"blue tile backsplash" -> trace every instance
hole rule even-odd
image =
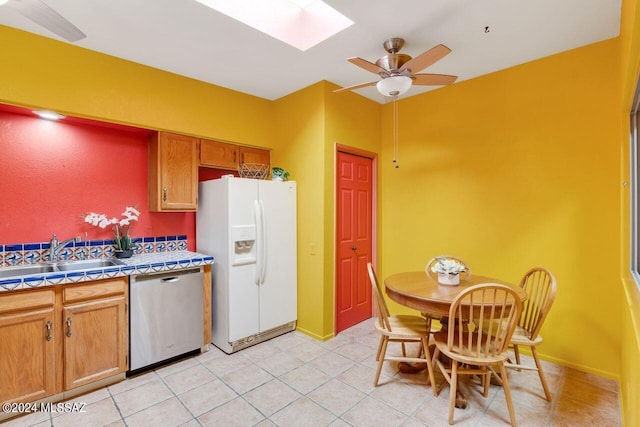
[[[48,260],[50,243],[45,241],[40,243],[25,243],[0,245],[0,267],[5,267],[43,262]],[[114,240],[92,240],[73,243],[60,250],[59,255],[59,260],[74,260],[104,258],[111,258],[114,254]],[[187,235],[166,236],[135,238],[136,247],[133,254],[148,254],[187,250]]]

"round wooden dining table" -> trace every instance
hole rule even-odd
[[[419,311],[425,315],[434,318],[448,316],[450,307],[456,296],[463,290],[474,285],[488,283],[497,283],[512,287],[523,301],[527,299],[527,294],[523,289],[508,282],[493,278],[476,275],[460,280],[460,285],[445,285],[438,283],[437,278],[429,276],[423,271],[416,271],[393,274],[384,280],[386,292],[390,299],[402,305]]]
[[[428,276],[425,271],[416,271],[393,274],[384,280],[386,292],[390,299],[404,306],[420,311],[427,321],[428,328],[430,328],[432,319],[440,319],[448,316],[451,305],[458,294],[465,289],[477,284],[492,283],[507,285],[514,289],[523,302],[528,298],[527,293],[520,287],[498,279],[476,275],[461,279],[459,285],[444,285],[439,283],[436,277]],[[426,365],[418,366],[400,362],[399,367],[400,371],[406,373],[414,373],[426,368]],[[463,393],[458,389],[456,399],[456,408],[466,408],[467,400]]]

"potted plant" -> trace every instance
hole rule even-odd
[[[272,170],[271,179],[274,181],[287,181],[289,176],[290,176],[289,172],[288,172],[283,169],[279,167],[273,167]]]
[[[460,273],[467,273],[467,277],[471,272],[466,264],[460,260],[454,257],[442,256],[438,256],[430,261],[427,265],[427,270],[438,274],[438,283],[446,285],[458,285],[460,282]]]
[[[130,232],[131,222],[138,220],[140,213],[135,207],[127,207],[122,214],[122,219],[115,218],[108,219],[106,215],[92,212],[84,216],[84,221],[100,228],[104,228],[113,224],[115,256],[118,258],[130,258],[133,254],[133,250],[136,245],[130,236]]]

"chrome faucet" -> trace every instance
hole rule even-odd
[[[61,242],[58,242],[56,235],[54,234],[50,242],[49,261],[52,262],[58,262],[58,255],[60,250],[69,244],[73,242],[77,243],[81,241],[81,237],[79,236],[74,237]]]

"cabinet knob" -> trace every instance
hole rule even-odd
[[[67,327],[66,335],[67,337],[71,337],[72,333],[71,324],[72,324],[72,320],[69,316],[66,321]]]
[[[350,248],[354,251],[358,249],[357,248],[356,246],[352,246],[352,248]]]
[[[47,321],[46,324],[46,340],[49,341],[52,339],[51,330],[52,326],[52,322],[51,321]]]
[[[166,201],[167,199],[167,188],[165,187],[163,187],[163,201]]]

